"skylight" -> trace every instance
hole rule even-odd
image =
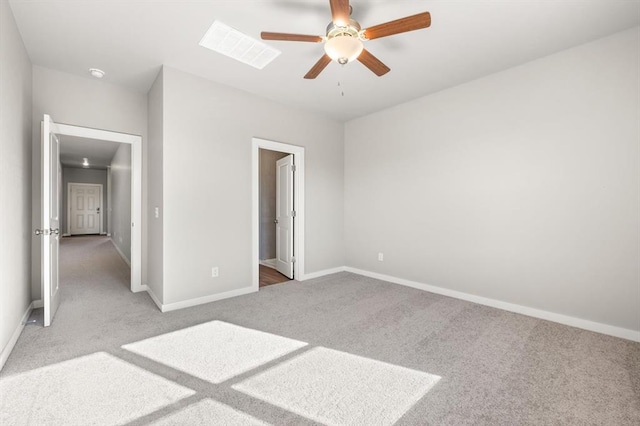
[[[218,21],[214,21],[210,28],[200,41],[199,45],[254,67],[258,69],[262,69],[277,57],[282,52],[246,35]]]

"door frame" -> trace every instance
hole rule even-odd
[[[294,280],[303,281],[305,260],[304,256],[305,226],[304,198],[305,182],[305,151],[304,147],[253,137],[252,142],[252,222],[251,226],[252,232],[252,286],[255,291],[259,291],[259,181],[259,150],[263,149],[281,152],[294,155],[294,162],[296,169],[294,175],[294,209],[296,213],[294,220],[294,243],[293,254],[295,258],[294,271]]]
[[[74,182],[67,182],[67,204],[66,208],[67,212],[67,231],[66,235],[73,235],[71,232],[71,208],[72,204],[71,199],[71,185],[82,186],[100,186],[100,225],[99,234],[102,235],[104,234],[103,229],[103,214],[104,200],[103,194],[104,188],[102,184],[97,184]]]
[[[142,136],[84,127],[66,124],[57,123],[57,130],[56,134],[66,136],[73,136],[101,141],[108,141],[121,143],[125,143],[131,145],[131,165],[132,169],[131,178],[131,224],[132,228],[131,237],[131,292],[138,292],[145,291],[148,287],[142,284]]]

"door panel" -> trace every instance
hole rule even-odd
[[[42,259],[41,259],[43,303],[44,307],[44,327],[50,326],[60,303],[59,274],[58,268],[59,260],[59,210],[60,188],[60,173],[59,140],[54,132],[55,124],[48,115],[44,115],[42,127],[41,149],[42,155],[41,173],[42,193],[42,229],[40,230]]]
[[[71,235],[76,235],[99,234],[101,230],[100,227],[100,214],[102,185],[80,184],[70,183],[70,194],[69,198],[70,202],[69,215],[71,219],[69,231]]]
[[[293,241],[294,231],[294,209],[293,186],[294,179],[293,172],[294,159],[292,154],[277,161],[276,166],[276,257],[276,269],[281,273],[289,278],[293,279],[294,275],[294,263],[293,259],[294,249]]]

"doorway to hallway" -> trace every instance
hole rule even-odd
[[[252,183],[253,201],[252,210],[253,224],[252,228],[253,242],[253,285],[256,292],[260,287],[293,279],[300,280],[304,274],[304,148],[292,145],[255,138],[252,140],[252,168],[253,176]],[[275,271],[268,271],[269,267]]]
[[[95,212],[94,227],[107,227],[115,238],[118,229],[118,240],[106,239],[128,267],[129,285],[131,291],[136,292],[146,290],[141,283],[141,245],[142,232],[141,209],[142,199],[141,182],[142,172],[141,137],[127,134],[56,123],[45,113],[42,125],[40,200],[41,210],[39,220],[34,228],[41,249],[34,258],[34,272],[41,275],[41,290],[44,313],[43,323],[45,327],[50,325],[61,301],[60,280],[60,237],[63,233],[70,234],[70,227],[65,227],[66,221],[61,221],[61,214],[70,213],[69,209],[61,207],[64,192],[62,186],[65,168],[82,170],[92,167],[106,169],[107,183],[102,187],[107,187],[107,206],[120,206],[119,212],[110,208],[106,215],[99,210]],[[90,150],[92,159],[85,157],[81,160],[82,154],[73,148],[82,145],[79,151]],[[112,194],[120,200],[112,204],[109,198]],[[87,201],[83,194],[83,205]],[[67,141],[67,150],[63,149]]]
[[[293,179],[295,171],[294,156],[287,153],[263,149],[259,149],[259,213],[260,217],[259,234],[259,253],[260,257],[259,278],[260,287],[288,281],[294,278],[294,237],[295,231],[294,220],[295,216],[293,190]]]

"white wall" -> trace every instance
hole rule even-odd
[[[306,218],[305,239],[306,273],[343,266],[343,124],[291,108],[169,68],[164,67],[164,138],[163,142],[164,252],[164,303],[171,303],[250,287],[252,283],[251,188],[251,145],[253,136],[305,147],[306,173]],[[220,267],[220,277],[211,279],[211,269],[214,265]]]
[[[131,145],[121,143],[113,158],[110,166],[111,174],[111,238],[120,251],[130,263],[131,259],[131,178],[132,171],[131,158]]]
[[[33,141],[33,214],[32,218],[34,229],[40,222],[40,199],[41,195],[40,180],[40,124],[45,113],[50,115],[55,122],[137,135],[142,135],[143,171],[146,167],[147,99],[146,94],[134,92],[103,81],[80,77],[40,67],[33,66],[33,125],[32,129]],[[32,251],[33,260],[32,275],[32,294],[34,299],[40,299],[40,254],[38,246],[34,243]],[[146,224],[143,219],[143,235],[142,278],[144,283],[146,278]],[[146,199],[142,200],[143,218],[146,217]],[[146,194],[146,180],[143,176],[143,194]]]
[[[16,26],[12,12],[6,1],[0,1],[0,207],[0,221],[3,225],[0,248],[0,369],[10,350],[15,331],[20,327],[21,321],[31,302],[30,276],[31,214],[31,145],[32,73],[30,61]]]
[[[154,296],[161,303],[163,299],[163,273],[164,269],[163,254],[164,241],[163,226],[163,130],[164,101],[163,88],[163,70],[161,70],[148,94],[148,133],[149,137],[147,146],[148,158],[148,167],[147,171],[148,183],[148,209],[146,213],[148,234],[148,278],[146,283]],[[158,218],[155,217],[155,208],[158,208]]]
[[[639,211],[639,74],[640,30],[636,28],[347,123],[345,155],[345,233],[347,266],[633,330],[640,330]],[[377,262],[377,252],[384,252],[384,262]]]
[[[103,204],[101,210],[101,218],[103,222],[103,232],[107,233],[108,226],[107,219],[107,212],[110,207],[108,202],[107,191],[107,170],[102,169],[91,169],[67,167],[63,167],[62,172],[62,199],[60,215],[60,227],[63,234],[71,233],[68,226],[68,211],[69,207],[68,190],[68,183],[79,183],[102,184],[102,196]]]

